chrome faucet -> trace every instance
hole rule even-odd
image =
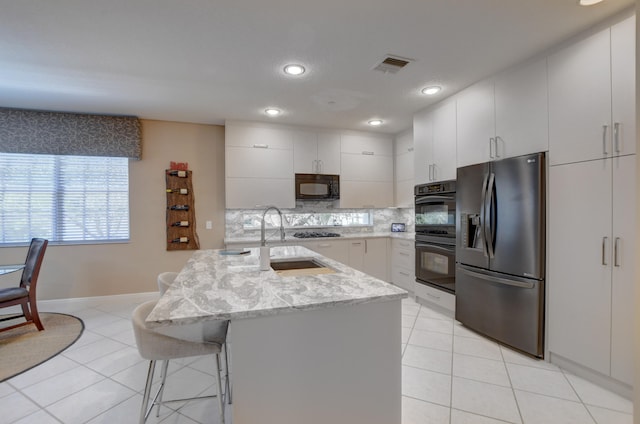
[[[266,246],[265,227],[265,216],[269,210],[273,209],[276,210],[279,215],[280,219],[280,227],[281,241],[284,242],[285,240],[285,235],[283,223],[283,217],[281,211],[275,206],[267,206],[263,213],[262,217],[261,228],[261,246]]]

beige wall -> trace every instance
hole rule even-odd
[[[39,300],[83,297],[157,291],[156,278],[160,272],[173,270],[178,271],[190,256],[192,251],[166,251],[165,211],[166,203],[164,170],[169,168],[169,161],[188,162],[193,174],[193,190],[195,199],[196,227],[202,249],[223,248],[224,225],[224,127],[220,126],[142,120],[143,151],[142,161],[130,161],[130,217],[131,239],[127,244],[115,244],[62,246],[48,246],[38,285],[38,296]],[[24,261],[27,248],[1,248],[0,253],[0,263],[18,263]],[[0,277],[0,286],[4,287],[18,281],[19,275],[15,274]],[[205,230],[205,220],[213,221],[213,230]]]
[[[634,329],[635,341],[635,356],[634,403],[634,424],[640,424],[640,330],[640,289],[638,281],[640,274],[640,270],[636,269],[635,300],[635,325]],[[640,26],[637,21],[636,26],[636,123],[640,123],[640,84],[637,82],[640,81]],[[640,224],[640,196],[637,196],[636,215],[636,264],[640,264]],[[640,154],[636,154],[637,169],[636,176],[636,186],[640,188]],[[640,152],[640,125],[636,125],[637,133],[636,138],[637,152]],[[636,0],[636,17],[640,17],[640,0]]]

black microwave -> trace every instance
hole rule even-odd
[[[336,200],[340,198],[339,175],[317,174],[295,174],[295,190],[296,200]]]

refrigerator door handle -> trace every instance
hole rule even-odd
[[[483,250],[484,256],[488,256],[488,252],[487,248],[485,224],[486,214],[485,207],[486,209],[486,202],[487,186],[489,174],[485,174],[482,186],[481,202],[479,230],[483,236]]]
[[[485,237],[488,255],[491,260],[495,255],[494,244],[493,244],[495,228],[492,221],[494,213],[493,208],[493,204],[495,188],[495,174],[491,173],[488,180],[487,189],[485,193],[486,200],[485,201],[485,207],[486,225],[484,225],[485,233]]]
[[[488,281],[511,286],[522,288],[531,289],[535,287],[535,283],[531,282],[524,282],[516,281],[504,278],[492,276],[472,271],[463,266],[459,266],[459,269],[466,274],[470,276]]]

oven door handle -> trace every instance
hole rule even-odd
[[[435,196],[428,195],[430,196],[420,196],[416,197],[415,202],[415,204],[420,204],[433,203],[433,201],[454,201],[456,197],[448,196]]]
[[[449,253],[455,253],[455,247],[449,248],[433,245],[432,244],[416,243],[416,248],[426,248],[443,251]]]

